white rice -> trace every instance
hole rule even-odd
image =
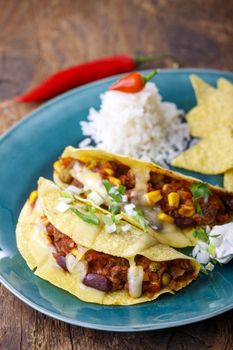
[[[80,147],[85,147],[89,145],[91,141],[95,142],[97,148],[116,153],[118,153],[148,160],[153,160],[161,164],[165,165],[186,148],[189,139],[188,124],[183,122],[180,116],[182,111],[178,110],[175,104],[167,102],[163,102],[157,88],[154,83],[148,82],[143,90],[137,93],[124,93],[116,91],[108,91],[101,95],[101,103],[100,110],[90,109],[87,121],[80,122],[83,135],[89,137],[81,142]]]

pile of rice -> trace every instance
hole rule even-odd
[[[164,165],[168,163],[186,148],[189,138],[188,127],[181,116],[181,111],[177,109],[175,104],[167,102],[163,102],[157,88],[154,83],[148,82],[145,86],[143,90],[137,93],[126,93],[115,91],[108,91],[101,95],[101,103],[100,110],[90,109],[87,121],[80,122],[83,135],[88,137],[81,142],[80,147],[85,147],[94,141],[97,148],[112,152],[131,156],[147,160],[152,160]]]

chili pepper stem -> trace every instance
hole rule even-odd
[[[136,66],[138,66],[144,63],[152,61],[159,61],[164,59],[168,57],[170,55],[166,54],[160,54],[162,55],[150,56],[140,56],[136,57],[134,61],[135,61]]]
[[[147,75],[142,77],[144,78],[143,79],[145,84],[153,78],[158,72],[158,70],[155,70],[153,71]]]

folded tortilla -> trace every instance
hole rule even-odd
[[[150,301],[155,299],[160,295],[164,293],[172,293],[186,286],[194,280],[198,275],[201,266],[193,259],[184,255],[169,247],[161,244],[152,236],[129,224],[127,232],[123,229],[126,225],[125,220],[119,219],[117,223],[118,231],[114,233],[107,233],[104,224],[105,214],[97,209],[94,212],[99,221],[97,225],[86,222],[78,216],[69,207],[64,213],[58,210],[61,199],[61,191],[55,184],[48,180],[42,178],[39,180],[38,193],[38,197],[33,204],[28,200],[25,204],[20,214],[16,231],[17,245],[20,252],[26,261],[30,269],[35,271],[36,275],[69,292],[84,301],[109,305],[130,305]],[[139,296],[134,297],[125,289],[114,291],[102,291],[84,284],[83,281],[86,273],[84,261],[84,254],[90,250],[92,250],[113,256],[128,259],[130,268],[136,267],[134,259],[139,255],[147,258],[154,262],[172,262],[183,261],[188,262],[190,269],[182,278],[177,277],[176,281],[172,281],[172,287],[169,285],[163,287],[157,292],[149,296],[143,293]],[[55,258],[56,248],[54,244],[49,237],[46,230],[45,221],[51,224],[64,235],[72,239],[77,245],[76,253],[73,257],[72,269],[64,270],[57,262]],[[68,205],[77,210],[82,210],[84,204],[78,200]]]
[[[161,243],[177,248],[181,248],[196,245],[196,239],[192,234],[193,228],[197,226],[204,226],[195,223],[192,227],[185,227],[177,226],[175,219],[172,223],[173,218],[165,216],[165,220],[162,222],[158,219],[161,209],[158,201],[152,205],[145,200],[148,193],[148,184],[151,180],[151,173],[158,177],[160,176],[169,181],[185,182],[191,185],[196,183],[200,183],[200,180],[177,173],[161,167],[153,163],[146,162],[96,149],[76,149],[70,146],[64,151],[59,161],[55,162],[54,180],[60,188],[69,189],[71,184],[73,189],[73,181],[75,185],[80,183],[84,186],[77,195],[80,200],[90,202],[100,208],[103,212],[107,213],[109,209],[108,202],[106,204],[106,191],[103,184],[103,176],[94,168],[98,162],[115,163],[121,167],[124,166],[128,168],[135,178],[135,186],[130,192],[134,194],[129,202],[135,204],[136,209],[143,210],[148,223],[146,230],[152,235]],[[233,199],[233,193],[228,193],[221,188],[208,185],[209,190],[216,196],[221,199],[226,196]],[[135,226],[142,228],[140,220],[136,220],[134,216],[125,211],[123,204],[121,214],[123,218]],[[96,194],[105,200],[104,205],[98,205],[89,194],[94,192],[94,200]],[[106,177],[111,182],[117,181],[115,174],[111,175],[111,169],[106,168]],[[179,220],[190,220],[190,213],[179,215]],[[160,196],[163,190],[155,191],[152,190],[152,194]],[[69,163],[68,167],[63,167],[67,160]],[[179,209],[186,210],[185,206],[181,205]],[[65,170],[66,177],[62,176]],[[220,224],[218,222],[213,224]]]

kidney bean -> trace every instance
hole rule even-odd
[[[68,271],[66,264],[66,257],[61,255],[57,255],[59,256],[55,256],[55,258],[57,262],[57,263],[60,267],[66,271]]]
[[[85,277],[83,281],[83,285],[84,284],[87,286],[97,289],[101,291],[107,292],[111,290],[111,282],[105,277],[96,273],[88,273]]]
[[[189,227],[191,226],[195,226],[195,223],[191,217],[180,216],[176,216],[178,217],[175,217],[174,221],[177,226],[183,228]]]
[[[229,209],[233,210],[233,197],[226,197],[223,199],[225,203]]]

